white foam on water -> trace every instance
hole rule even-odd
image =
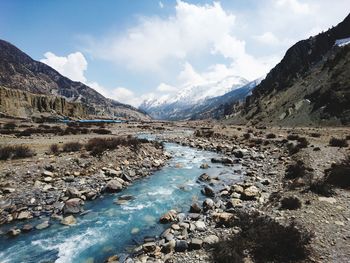
[[[151,205],[147,204],[139,204],[134,206],[128,205],[123,205],[121,206],[123,210],[140,210],[146,207],[148,207]]]
[[[164,188],[160,188],[155,191],[149,192],[147,194],[151,196],[161,195],[166,196],[168,196],[172,194],[174,190],[175,189]]]
[[[104,241],[105,237],[100,232],[95,229],[89,228],[84,234],[80,233],[76,235],[67,237],[63,240],[59,240],[60,236],[49,239],[45,239],[33,241],[32,242],[33,245],[38,245],[41,249],[46,250],[58,250],[58,259],[54,262],[59,263],[71,263],[75,262],[74,258],[85,250],[93,245]]]

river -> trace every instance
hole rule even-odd
[[[159,217],[170,209],[187,212],[193,199],[201,201],[205,198],[201,193],[203,186],[196,181],[199,175],[205,172],[212,176],[218,176],[222,181],[216,187],[220,188],[225,183],[239,180],[240,175],[234,173],[233,167],[224,166],[220,164],[210,164],[210,159],[219,155],[215,153],[199,150],[171,143],[165,143],[165,150],[171,154],[173,158],[160,170],[148,177],[137,181],[120,193],[101,196],[96,200],[86,203],[85,208],[86,212],[81,215],[77,216],[77,225],[65,226],[54,220],[50,220],[50,227],[42,230],[34,230],[28,233],[24,233],[15,238],[11,238],[3,235],[0,239],[0,262],[24,262],[28,263],[47,262],[67,263],[72,262],[102,262],[108,257],[115,254],[126,255],[129,249],[142,242],[145,236],[159,235],[167,226],[158,223]],[[123,204],[116,204],[114,201],[123,195],[131,195],[132,199]],[[199,168],[202,163],[209,163],[211,167],[205,170]],[[48,219],[43,218],[29,222],[34,224]],[[5,232],[9,225],[1,229]]]

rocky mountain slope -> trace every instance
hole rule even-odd
[[[243,86],[249,82],[245,79],[237,76],[229,76],[221,80],[197,85],[189,84],[180,90],[176,95],[166,96],[145,100],[138,108],[150,114],[154,119],[181,120],[193,118],[193,109],[197,108],[196,112],[199,113],[202,106],[206,104],[209,99],[223,95],[238,88]]]
[[[67,103],[63,105],[72,105],[77,102],[80,106],[73,106],[78,108],[82,106],[87,114],[91,116],[108,117],[120,117],[130,119],[149,119],[149,116],[131,106],[120,103],[110,99],[106,98],[93,89],[80,82],[73,81],[63,76],[49,66],[43,63],[34,60],[26,54],[8,42],[0,40],[0,86],[10,89],[15,89],[24,92],[28,92],[33,94],[29,96],[39,95],[63,97]],[[1,105],[2,114],[10,114],[17,117],[30,117],[31,113],[38,109],[31,109],[29,104],[25,111],[16,112],[12,109],[9,113],[7,108]],[[69,109],[63,109],[63,111],[59,110],[58,113],[64,115],[69,112]],[[77,114],[67,115],[74,117],[84,117],[75,115]],[[46,112],[44,107],[41,112]],[[12,100],[8,96],[7,100]],[[50,107],[50,110],[56,111]],[[15,96],[13,100],[17,99]]]
[[[247,98],[244,108],[235,115],[232,122],[243,122],[271,124],[292,125],[350,125],[350,41],[345,40],[350,37],[350,15],[348,15],[343,22],[325,32],[298,42],[289,49],[280,63],[273,68],[262,82],[253,90],[252,95]]]

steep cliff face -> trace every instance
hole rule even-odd
[[[257,123],[291,125],[350,125],[350,45],[338,45],[339,40],[350,38],[350,14],[344,21],[329,30],[314,37],[298,42],[288,50],[281,61],[252,92],[252,95],[247,98],[243,109],[235,115],[232,121],[249,122],[253,124]]]
[[[137,119],[146,120],[151,118],[130,105],[126,105],[110,99],[106,98],[93,89],[82,83],[73,81],[61,75],[57,71],[45,64],[34,60],[26,54],[8,42],[0,40],[0,86],[11,89],[15,89],[29,92],[34,94],[51,95],[63,97],[69,102],[75,102],[83,104],[85,108],[90,109],[89,111],[100,117],[122,117],[130,119]]]
[[[61,117],[66,116],[74,118],[82,118],[86,117],[94,112],[89,112],[89,110],[80,103],[75,103],[69,102],[65,99],[61,97],[55,96],[51,96],[34,94],[29,92],[12,89],[8,89],[0,86],[0,114],[4,116],[8,116],[22,118],[35,117],[40,118],[40,116],[46,117],[47,116],[52,116]]]

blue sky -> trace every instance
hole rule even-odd
[[[138,105],[143,99],[174,94],[186,86],[214,82],[232,75],[238,75],[251,80],[264,74],[279,61],[289,46],[301,39],[306,38],[339,23],[350,11],[349,0],[330,1],[326,0],[224,0],[219,2],[207,1],[152,1],[108,0],[101,1],[83,0],[52,0],[48,1],[36,0],[1,0],[0,5],[0,38],[12,43],[35,59],[43,61],[70,78],[86,83],[105,95],[123,102]]]

